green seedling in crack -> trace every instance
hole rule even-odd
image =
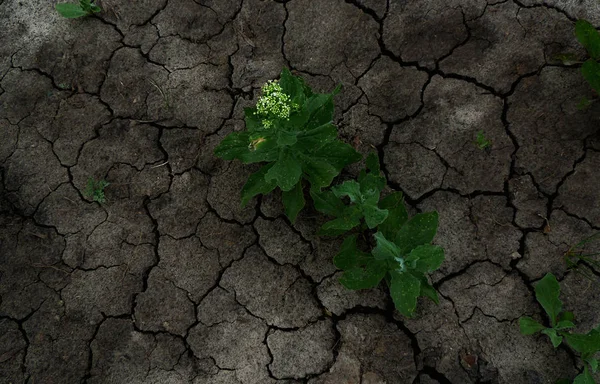
[[[284,68],[279,80],[270,81],[262,87],[262,94],[254,108],[245,108],[246,131],[232,133],[225,137],[215,150],[217,156],[227,160],[239,159],[244,163],[266,163],[255,173],[249,177],[241,192],[243,207],[256,195],[269,193],[278,188],[282,189],[282,199],[287,217],[293,222],[305,205],[304,190],[305,180],[310,186],[312,191],[319,191],[330,184],[346,165],[359,161],[361,157],[351,146],[339,140],[337,128],[332,122],[334,114],[333,97],[340,91],[339,86],[330,94],[315,94],[301,77],[292,75],[289,70]]]
[[[564,256],[567,267],[582,275],[590,280],[595,281],[595,275],[587,269],[582,269],[578,268],[581,261],[582,262],[587,264],[591,267],[600,271],[600,262],[597,257],[600,256],[600,252],[585,252],[585,246],[600,239],[600,232],[590,236],[571,246]]]
[[[575,351],[580,354],[581,358],[584,362],[584,370],[574,379],[573,384],[590,384],[595,383],[591,373],[598,372],[598,361],[595,356],[600,350],[600,326],[584,334],[572,333],[569,330],[575,327],[573,313],[568,311],[562,311],[562,303],[559,298],[560,292],[560,285],[553,274],[547,274],[535,285],[535,290],[536,298],[547,314],[550,321],[550,328],[543,325],[530,317],[520,317],[519,324],[521,333],[525,335],[532,335],[538,332],[548,336],[555,349],[564,342]],[[559,383],[569,383],[569,381],[562,379]]]
[[[78,18],[94,14],[100,12],[101,8],[90,0],[79,0],[79,3],[64,3],[56,4],[55,8],[59,13],[62,16],[66,18]]]
[[[105,180],[100,180],[96,181],[90,177],[87,182],[86,187],[83,193],[86,198],[94,199],[92,200],[104,205],[106,201],[104,192],[104,188],[110,184]]]
[[[324,224],[320,232],[329,235],[336,235],[358,227],[364,230],[371,230],[366,237],[361,232],[361,239],[368,245],[371,235],[373,247],[369,253],[358,248],[359,234],[352,234],[345,239],[339,252],[334,258],[334,265],[344,271],[339,283],[351,290],[374,288],[385,280],[396,308],[399,312],[408,317],[412,317],[415,311],[418,297],[425,296],[438,303],[437,291],[430,284],[427,275],[439,268],[444,260],[444,249],[431,243],[437,231],[438,223],[438,212],[419,213],[410,219],[404,205],[402,192],[395,192],[380,200],[380,193],[386,185],[386,179],[380,174],[379,159],[372,153],[367,159],[367,169],[361,171],[357,181],[347,181],[324,192],[310,192],[316,209],[326,214],[337,218]],[[347,197],[349,204],[343,202]]]
[[[482,129],[476,133],[476,138],[475,143],[477,147],[481,150],[486,150],[491,147],[491,141],[486,138]]]

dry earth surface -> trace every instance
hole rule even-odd
[[[578,68],[562,64],[555,55],[567,52],[582,55],[573,33],[575,19],[586,18],[600,28],[600,4],[594,0],[421,0],[102,0],[102,14],[77,20],[61,19],[50,0],[0,0],[0,383],[254,384],[552,383],[560,377],[573,377],[581,366],[567,347],[554,350],[546,338],[519,335],[518,318],[525,315],[546,319],[532,292],[536,281],[549,271],[560,279],[565,307],[575,312],[583,332],[600,322],[599,286],[566,269],[562,256],[569,246],[600,229],[600,105],[581,112],[575,107],[582,96],[593,97]],[[304,211],[294,226],[284,217],[279,196],[256,198],[245,210],[239,207],[239,190],[254,167],[216,159],[211,151],[227,133],[244,128],[243,107],[255,104],[261,84],[277,75],[286,65],[323,93],[341,82],[336,118],[343,139],[365,153],[376,147],[391,187],[404,192],[411,211],[439,210],[440,226],[436,242],[446,249],[447,261],[431,278],[441,295],[439,306],[423,299],[413,320],[395,313],[386,288],[352,293],[340,286],[332,258],[341,241],[318,238],[315,233],[324,218],[310,210]],[[83,196],[88,176],[109,181],[106,204],[100,205]],[[473,141],[481,128],[492,143],[490,150],[478,150]]]

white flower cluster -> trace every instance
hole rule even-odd
[[[292,107],[290,97],[284,93],[282,88],[277,80],[269,80],[262,88],[262,95],[259,99],[256,106],[257,110],[256,115],[264,117],[262,121],[265,128],[271,127],[274,119],[289,119]]]

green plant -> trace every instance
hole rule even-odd
[[[491,141],[488,140],[485,136],[483,130],[481,130],[476,133],[476,139],[475,143],[477,147],[481,150],[485,150],[491,146]]]
[[[386,179],[380,174],[379,161],[376,155],[370,154],[367,160],[367,169],[361,172],[357,181],[347,181],[324,192],[311,192],[317,210],[337,218],[324,224],[321,231],[327,234],[339,234],[359,226],[373,230],[374,247],[368,253],[358,248],[359,234],[352,234],[345,239],[339,252],[334,258],[334,264],[344,272],[339,282],[349,289],[356,290],[376,287],[384,278],[388,285],[391,296],[397,310],[407,317],[412,317],[416,308],[418,296],[425,296],[438,303],[437,293],[428,281],[427,274],[439,268],[444,259],[444,251],[440,246],[430,245],[437,231],[438,221],[438,212],[420,213],[409,219],[401,192],[393,192],[380,201],[380,193],[386,185]],[[349,197],[349,205],[343,202],[344,197]],[[369,237],[361,236],[369,246]]]
[[[320,191],[323,187],[327,187],[345,166],[360,160],[361,156],[350,146],[337,139],[337,127],[332,124],[334,109],[333,96],[339,92],[340,86],[329,94],[321,94],[313,93],[300,77],[294,76],[285,68],[279,81],[270,81],[264,86],[256,107],[245,109],[246,131],[229,133],[214,151],[216,155],[227,160],[239,159],[244,163],[268,163],[251,175],[241,191],[243,207],[256,195],[269,193],[278,187],[283,191],[282,198],[286,214],[293,223],[305,204],[302,181],[307,179],[313,191]]]
[[[530,317],[521,317],[519,320],[520,330],[523,335],[531,335],[540,332],[549,337],[552,344],[556,349],[564,340],[575,351],[579,353],[582,359],[588,365],[584,365],[584,371],[575,378],[573,384],[586,384],[595,382],[590,372],[597,372],[598,368],[598,360],[594,357],[600,350],[600,326],[584,334],[573,333],[568,330],[575,327],[574,320],[574,316],[572,312],[562,311],[562,303],[559,298],[560,292],[560,287],[558,282],[553,274],[547,274],[536,284],[535,289],[536,298],[547,314],[550,321],[550,327],[546,327]]]
[[[596,30],[592,24],[584,20],[578,20],[575,29],[575,33],[578,40],[586,50],[590,57],[589,59],[584,62],[581,68],[581,72],[586,80],[597,93],[600,93],[600,63],[598,62],[600,59],[600,33]]]
[[[596,260],[600,253],[600,252],[586,253],[585,249],[586,245],[600,239],[600,232],[590,236],[571,246],[565,253],[565,260],[568,268],[573,270],[591,280],[595,280],[595,276],[591,271],[584,269],[578,269],[579,262],[584,262],[588,264],[593,268],[600,269],[600,261]]]
[[[90,177],[87,182],[86,187],[83,194],[86,198],[90,198],[99,203],[102,204],[106,202],[104,191],[104,188],[110,184],[104,180],[100,180],[96,181]]]
[[[56,4],[55,8],[59,13],[62,16],[66,18],[77,18],[89,15],[100,12],[101,8],[97,5],[92,2],[94,0],[79,0],[79,3],[64,3]]]

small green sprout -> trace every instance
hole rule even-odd
[[[55,8],[59,13],[62,16],[66,18],[77,18],[87,16],[101,11],[100,7],[92,2],[92,0],[79,0],[79,3],[64,3],[56,4]]]
[[[476,139],[475,143],[477,147],[481,150],[485,150],[491,147],[491,141],[486,138],[484,134],[483,130],[479,130],[476,135]]]
[[[574,320],[574,313],[562,310],[562,302],[559,298],[560,292],[560,286],[554,275],[549,273],[540,280],[535,287],[536,298],[547,314],[550,321],[550,327],[541,324],[532,318],[526,316],[519,319],[520,332],[525,335],[532,335],[539,332],[549,337],[552,344],[556,349],[564,341],[575,351],[579,353],[581,358],[586,364],[584,364],[584,371],[575,378],[573,384],[590,384],[595,383],[591,373],[596,373],[598,370],[598,361],[596,356],[600,349],[600,326],[584,334],[573,333],[569,330],[575,327]],[[569,382],[565,380],[559,382]]]
[[[564,254],[566,264],[569,269],[573,270],[577,273],[590,280],[595,280],[595,275],[587,269],[579,269],[578,267],[580,262],[586,263],[593,268],[600,269],[600,260],[598,256],[600,256],[600,252],[596,252],[585,249],[587,245],[600,239],[600,233],[595,234],[590,236],[571,246]]]
[[[86,198],[90,198],[99,203],[103,205],[106,201],[104,192],[104,188],[110,184],[105,180],[100,180],[96,181],[90,177],[87,182],[87,184],[83,194]]]

